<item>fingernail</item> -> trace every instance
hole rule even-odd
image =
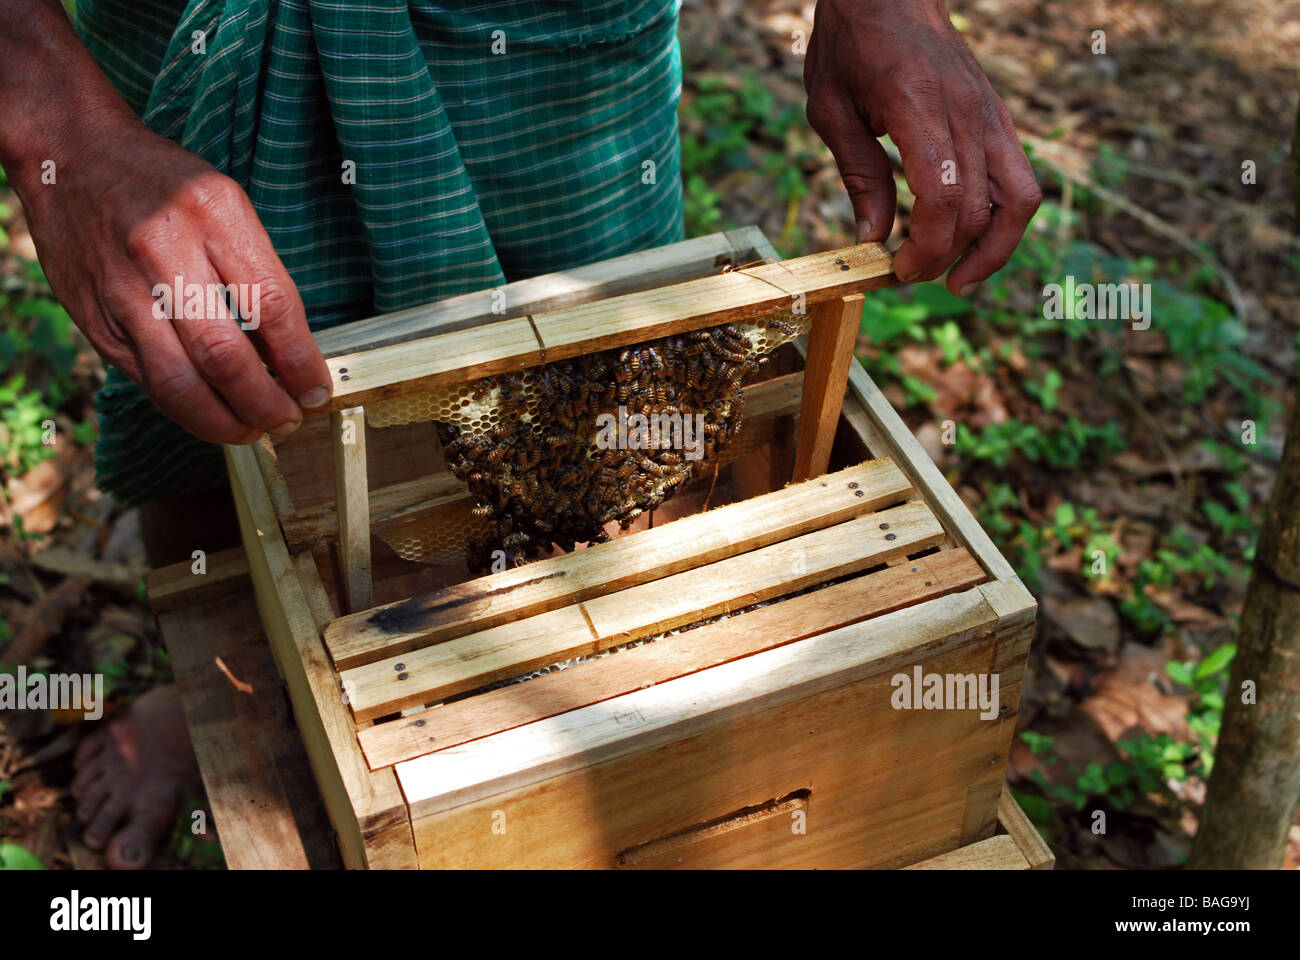
[[[863,218],[857,220],[857,242],[861,243],[866,241],[872,230],[872,225],[869,219]]]
[[[975,293],[979,286],[979,282],[971,282],[960,289],[960,296],[964,297],[968,297]]]
[[[329,390],[324,387],[318,387],[310,390],[301,395],[297,399],[298,404],[305,408],[313,408],[318,407],[324,404],[329,400],[330,394]]]
[[[904,283],[912,283],[918,280],[922,273],[918,270],[911,273],[903,277],[902,279]]]
[[[284,439],[291,435],[301,425],[301,420],[284,423],[268,432],[277,439]]]
[[[121,853],[124,860],[132,862],[138,861],[139,857],[139,851],[137,847],[131,844],[127,844],[123,846]]]

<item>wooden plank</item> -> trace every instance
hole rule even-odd
[[[145,576],[146,594],[151,608],[156,613],[187,607],[193,604],[238,592],[247,588],[249,569],[247,557],[242,547],[235,547],[205,555],[203,573],[195,572],[195,560],[184,561],[151,571]]]
[[[368,790],[369,802],[358,821],[362,836],[366,866],[371,869],[410,868],[414,866],[412,859],[413,843],[408,812],[392,769],[372,771],[367,782],[357,782],[349,786],[350,796],[356,796],[358,790]],[[293,561],[307,604],[318,630],[333,617],[333,609],[314,560],[310,554],[302,554]],[[348,771],[358,780],[355,764],[360,746],[353,740],[344,740],[340,746],[346,753]],[[317,641],[315,654],[321,647]]]
[[[493,288],[452,297],[442,301],[339,326],[313,334],[325,357],[359,352],[394,343],[462,329],[498,319],[492,311],[494,293],[512,314],[540,313],[588,301],[671,284],[718,272],[724,265],[744,263],[755,258],[751,247],[735,245],[725,233],[716,233],[553,273],[540,275]]]
[[[546,674],[522,684],[501,688],[362,730],[358,738],[373,770],[529,723],[694,672],[972,586],[985,578],[984,570],[963,550],[946,550],[909,563],[836,584],[623,651],[616,656],[591,661]]]
[[[565,659],[588,654],[789,593],[936,545],[945,538],[942,529],[924,504],[908,503],[696,568],[522,620],[516,621],[341,672],[356,718],[369,719],[438,700]]]
[[[356,728],[319,635],[318,625],[300,578],[283,541],[268,494],[250,449],[226,446],[225,451],[236,506],[262,623],[289,693],[295,718],[338,838],[344,865],[357,868],[368,864],[365,835],[389,824],[405,811],[400,793],[373,779],[356,740]],[[392,854],[396,862],[414,864],[413,848],[403,858],[399,843]],[[299,559],[310,562],[309,554]]]
[[[693,570],[585,601],[581,605],[599,637],[620,642],[669,630],[735,609],[793,592],[937,545],[943,538],[942,529],[924,504],[914,503],[894,507]]]
[[[331,428],[336,490],[336,512],[339,528],[338,542],[343,589],[340,596],[347,610],[362,610],[371,606],[370,500],[366,469],[366,428],[363,408],[356,407],[331,413]]]
[[[728,322],[752,319],[789,307],[795,297],[802,296],[808,305],[894,284],[891,257],[880,244],[861,245],[717,275],[647,291],[496,322],[460,331],[327,359],[333,380],[333,397],[326,409],[333,411],[540,364],[543,343],[547,359],[553,361]]]
[[[861,293],[815,306],[810,310],[811,322],[804,375],[804,386],[796,441],[793,480],[799,482],[824,474],[827,470],[846,389],[848,372],[860,326],[864,300]]]
[[[340,618],[325,627],[325,642],[340,670],[413,650],[417,645],[445,640],[642,583],[795,536],[903,501],[912,490],[889,461],[872,461],[805,484],[792,486],[755,500],[722,507],[576,551]]]
[[[908,870],[1027,870],[1032,868],[1011,837],[1004,835],[998,835],[922,861],[904,868]]]
[[[1055,863],[1055,855],[1005,786],[998,805],[998,824],[1015,843],[1018,850],[1027,862],[1029,870],[1052,870]]]
[[[944,656],[963,647],[968,653],[957,661],[974,669],[988,658],[987,639],[997,624],[979,592],[971,589],[760,653],[479,740],[399,764],[395,769],[418,830],[420,819],[568,773],[582,773],[597,787],[599,764],[632,754],[664,794],[672,792],[671,768],[647,763],[647,752],[660,745],[698,738],[722,728],[729,735],[713,745],[714,761],[703,761],[746,793],[780,782],[783,792],[805,785],[818,790],[819,783],[793,783],[775,765],[784,743],[803,755],[819,746],[792,733],[815,727],[813,719],[787,718],[787,731],[770,743],[746,743],[745,720],[762,714],[772,718],[782,707],[877,677],[869,700],[860,688],[840,720],[858,732],[853,740],[877,741],[893,752],[889,738],[910,732],[940,750],[926,721],[942,714],[960,718],[956,726],[997,734],[992,725],[979,726],[978,715],[967,710],[906,711],[892,709],[890,674],[914,662],[923,648],[928,670],[957,665]],[[861,753],[829,752],[813,759],[822,767],[849,766],[894,776],[902,771],[893,765],[872,767],[867,749]],[[740,769],[723,770],[716,757],[742,758],[752,750],[761,764],[773,764],[774,778],[742,779]],[[663,820],[663,830],[703,820],[692,803]],[[580,789],[572,793],[546,791],[559,803],[573,803],[573,815],[584,817]],[[971,770],[989,766],[983,750],[962,747]],[[935,778],[945,768],[928,755],[926,764],[914,764]],[[624,799],[645,800],[646,808],[655,808],[654,798],[633,790]],[[722,805],[714,815],[754,802],[741,796],[741,802]],[[960,783],[963,798],[971,782],[949,770]],[[565,839],[547,837],[559,849]]]
[[[194,749],[228,869],[275,869],[338,868],[341,864],[316,782],[287,702],[280,692],[282,684],[260,625],[251,585],[245,576],[232,594],[162,611],[158,617],[161,635],[166,644]],[[241,681],[252,687],[251,694],[238,691],[216,667],[217,657]]]

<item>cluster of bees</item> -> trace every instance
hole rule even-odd
[[[547,364],[517,374],[489,377],[474,384],[474,400],[491,397],[496,406],[493,426],[477,434],[455,424],[438,423],[448,465],[476,497],[475,515],[492,519],[492,534],[470,542],[467,558],[471,571],[501,569],[501,562],[515,566],[555,546],[568,552],[578,543],[606,541],[605,525],[616,520],[623,530],[707,470],[741,427],[743,386],[765,360],[742,328],[726,325]],[[623,414],[703,416],[703,434],[690,452],[661,443],[651,449],[601,448],[598,421],[603,413],[617,417],[621,406]],[[766,325],[784,340],[798,333],[773,317]]]

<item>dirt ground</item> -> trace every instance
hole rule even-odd
[[[1300,0],[951,0],[953,16],[1030,145],[1047,201],[1018,260],[965,307],[928,294],[904,293],[865,329],[858,352],[925,446],[1039,596],[1041,617],[1010,768],[1011,784],[1066,868],[1177,868],[1194,833],[1222,697],[1223,653],[1235,636],[1260,512],[1268,497],[1295,378],[1300,315],[1300,259],[1287,177],[1288,147],[1300,86]],[[144,565],[136,516],[95,493],[91,457],[92,399],[103,369],[83,340],[62,353],[48,331],[65,329],[47,301],[17,200],[0,186],[0,312],[32,349],[0,357],[0,401],[19,411],[1,422],[4,531],[0,554],[0,661],[63,671],[102,671],[111,682],[110,715],[170,674],[140,588]],[[787,255],[842,246],[851,241],[852,213],[829,154],[804,123],[798,31],[810,31],[814,4],[770,0],[691,0],[682,13],[684,171],[692,232],[758,223]],[[71,797],[72,753],[86,726],[78,716],[28,712],[0,717],[0,842],[20,846],[50,868],[97,867],[101,859],[82,844]],[[1163,309],[1150,332],[1042,324],[1043,284],[1085,271],[1152,282]],[[53,456],[33,464],[16,441],[43,418],[14,400],[33,388],[45,391],[60,428]],[[222,865],[218,838],[192,838],[186,810],[157,867],[210,868]],[[967,442],[944,443],[948,421],[971,431]],[[1300,864],[1299,827],[1287,861]],[[1104,835],[1093,831],[1099,809],[1109,820]],[[1106,54],[1093,53],[1098,29],[1105,32]]]

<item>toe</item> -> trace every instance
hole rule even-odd
[[[75,755],[75,761],[78,767],[84,766],[103,749],[109,739],[105,728],[100,728],[85,736],[78,745]]]
[[[108,771],[109,765],[106,761],[106,754],[99,754],[87,761],[79,764],[73,782],[73,791],[84,792],[104,776]]]
[[[173,827],[179,807],[179,793],[174,790],[155,790],[140,794],[131,808],[131,815],[126,824],[113,838],[105,856],[111,869],[125,870],[140,869],[148,865],[156,851]]]
[[[110,791],[91,819],[84,836],[84,843],[93,850],[103,850],[114,830],[123,820],[131,806],[131,794],[125,790]]]
[[[78,820],[83,823],[90,823],[100,810],[109,794],[112,788],[112,780],[106,776],[99,778],[77,788],[78,802],[76,812]]]

